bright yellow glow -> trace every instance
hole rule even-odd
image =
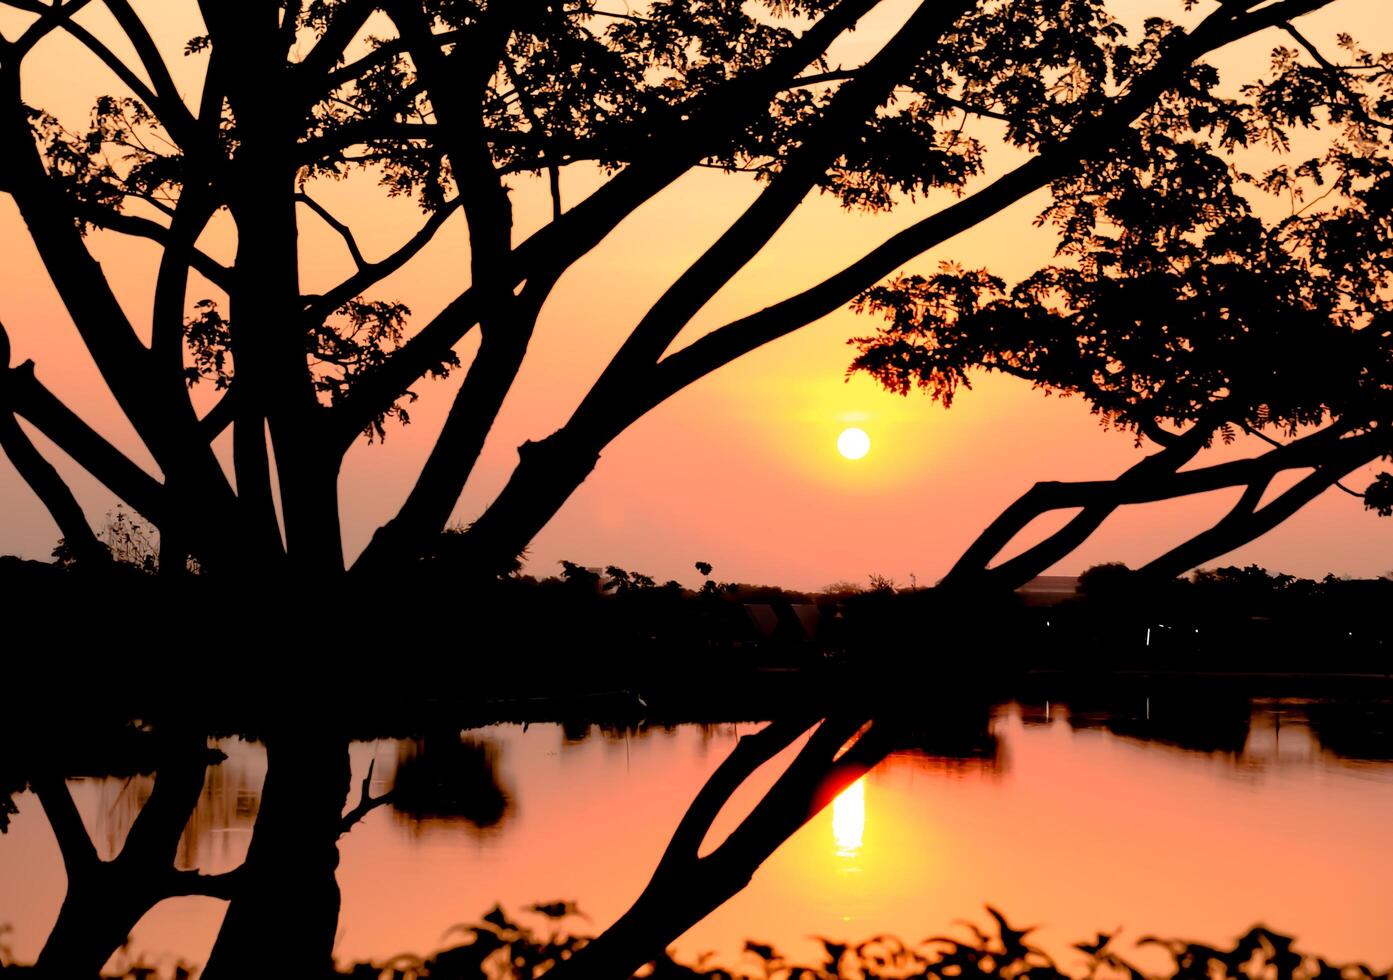
[[[832,827],[839,857],[855,857],[863,845],[865,822],[865,790],[863,777],[849,786],[833,800]]]
[[[852,427],[844,430],[838,438],[837,443],[838,451],[846,458],[852,460],[860,459],[867,455],[871,447],[870,437],[863,429]]]

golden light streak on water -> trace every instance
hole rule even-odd
[[[833,802],[832,826],[838,857],[848,858],[857,857],[863,845],[865,825],[865,786],[863,777],[846,788]]]

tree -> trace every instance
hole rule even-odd
[[[1008,288],[999,277],[945,263],[935,275],[903,275],[862,293],[858,305],[888,321],[876,334],[853,340],[860,350],[851,370],[866,370],[892,391],[924,390],[946,407],[974,370],[1003,372],[1051,392],[1082,396],[1106,426],[1126,429],[1160,449],[1111,481],[1037,484],[995,520],[959,559],[941,584],[949,588],[1018,587],[1072,552],[1119,507],[1229,488],[1243,491],[1224,518],[1141,567],[1142,574],[1166,580],[1235,549],[1274,528],[1327,489],[1339,486],[1385,517],[1390,474],[1379,474],[1365,492],[1343,486],[1344,477],[1393,453],[1393,224],[1388,220],[1393,162],[1387,148],[1393,58],[1368,54],[1343,37],[1344,66],[1336,66],[1292,25],[1283,26],[1317,64],[1304,67],[1296,49],[1275,49],[1272,80],[1245,88],[1245,103],[1215,104],[1218,144],[1194,137],[1194,108],[1164,98],[1116,145],[1111,159],[1088,162],[1053,185],[1053,202],[1040,218],[1058,227],[1060,260]],[[1321,155],[1302,160],[1238,153],[1240,146],[1287,147],[1294,129],[1324,124],[1338,135]],[[990,563],[1035,519],[1048,511],[1079,508],[1063,528],[994,567]],[[1187,469],[1215,440],[1232,444],[1240,431],[1266,444],[1266,452]],[[1293,469],[1311,471],[1267,499],[1279,474]]]
[[[185,52],[208,61],[197,105],[178,92],[165,57],[129,0],[103,0],[138,62],[130,65],[77,17],[89,0],[6,0],[33,20],[0,43],[0,188],[14,200],[43,262],[102,376],[161,472],[152,477],[70,411],[25,363],[4,373],[2,446],[50,510],[74,553],[101,554],[74,496],[10,416],[23,417],[160,531],[164,569],[182,569],[191,555],[208,575],[262,578],[278,569],[334,577],[344,572],[337,499],[337,472],[348,446],[407,419],[413,387],[429,376],[463,376],[439,437],[407,500],[351,567],[358,573],[384,575],[411,563],[441,534],[526,352],[539,311],[560,276],[636,209],[695,166],[751,173],[764,184],[755,202],[652,305],[561,430],[523,446],[508,485],[458,542],[471,567],[486,575],[509,566],[588,474],[614,436],[680,389],[749,351],[834,311],[917,255],[1135,139],[1133,125],[1160,100],[1217,140],[1234,115],[1202,56],[1334,1],[1223,2],[1188,33],[1155,19],[1137,40],[1127,39],[1099,0],[921,3],[864,65],[831,66],[828,48],[879,4],[874,0],[654,3],[640,16],[616,14],[589,0],[500,4],[354,0],[198,5],[208,29]],[[689,319],[755,255],[814,189],[853,208],[882,211],[904,197],[948,191],[965,197],[897,234],[829,279],[668,352]],[[57,31],[70,35],[112,74],[121,92],[100,99],[84,132],[25,102],[22,66]],[[419,232],[385,258],[368,262],[353,231],[314,200],[315,181],[353,177],[418,201],[424,216]],[[456,299],[426,324],[379,290],[384,279],[416,256],[457,210],[470,231]],[[94,230],[149,239],[162,248],[146,344],[121,308],[84,240]],[[297,227],[302,220],[323,221],[342,235],[356,267],[333,289],[307,296],[298,281]],[[555,202],[552,222],[515,242],[508,182],[545,178]],[[965,127],[986,120],[1030,160],[966,194],[988,165],[988,147]],[[236,258],[225,266],[199,249],[200,236],[221,211],[236,224]],[[610,177],[579,202],[561,199],[560,169],[597,166]],[[209,383],[224,393],[214,410],[198,417],[188,388]],[[230,478],[210,444],[230,426],[233,446]],[[469,365],[459,365],[454,345],[477,328],[481,344]]]
[[[1081,254],[1107,250],[1087,212],[1114,182],[1155,199],[1157,178],[1215,189],[1214,147],[1241,146],[1274,129],[1283,89],[1307,82],[1303,104],[1343,123],[1356,108],[1321,82],[1349,74],[1291,64],[1270,84],[1230,99],[1201,59],[1226,45],[1332,4],[1333,0],[1225,0],[1188,32],[1154,19],[1135,40],[1126,37],[1099,0],[925,0],[863,65],[832,66],[827,51],[877,0],[654,1],[640,14],[607,12],[590,1],[497,3],[336,0],[199,4],[208,30],[187,47],[209,63],[198,105],[187,104],[130,0],[103,0],[140,62],[137,69],[74,17],[93,0],[0,0],[34,19],[0,48],[0,177],[104,379],[160,469],[159,479],[142,470],[52,395],[29,363],[0,374],[0,445],[53,514],[73,555],[106,555],[71,492],[14,418],[24,418],[161,531],[161,570],[196,564],[210,577],[233,581],[308,573],[331,587],[344,575],[336,480],[347,447],[407,420],[413,387],[429,375],[462,377],[449,415],[411,495],[350,569],[365,577],[395,573],[434,549],[529,345],[539,311],[559,278],[637,208],[696,166],[752,173],[763,183],[756,201],[666,291],[638,323],[561,430],[520,448],[518,466],[494,503],[449,545],[452,558],[486,576],[508,569],[626,427],[691,382],[861,296],[866,309],[907,313],[891,325],[933,337],[927,369],[912,361],[891,378],[959,379],[971,364],[1000,367],[1086,395],[1106,414],[1162,443],[1161,459],[1112,484],[1036,495],[988,530],[967,565],[987,565],[1026,514],[1082,498],[1075,536],[1125,502],[1180,485],[1259,485],[1258,467],[1180,471],[1223,423],[1311,425],[1333,413],[1361,421],[1358,434],[1334,424],[1272,452],[1284,467],[1329,450],[1334,465],[1383,446],[1383,431],[1322,380],[1281,403],[1266,377],[1262,394],[1223,395],[1226,419],[1207,415],[1194,395],[1145,411],[1089,371],[1114,362],[1193,392],[1212,385],[1210,358],[1242,351],[1215,318],[1184,320],[1183,369],[1153,365],[1149,347],[1103,331],[1090,349],[1078,345],[1072,306],[1107,323],[1107,298],[1134,285],[1108,261],[1042,273],[1030,288],[1009,295],[990,277],[951,270],[938,279],[879,282],[925,252],[1045,187]],[[580,976],[624,975],[739,888],[777,845],[894,745],[894,728],[860,705],[776,724],[741,745],[698,796],[636,908],[566,968]],[[231,900],[206,977],[245,976],[261,949],[285,948],[290,966],[312,975],[329,963],[339,898],[333,878],[349,789],[346,734],[302,719],[269,726],[267,788],[246,865],[229,880],[180,880]],[[905,195],[957,192],[961,199],[902,231],[825,281],[668,352],[686,323],[759,251],[814,189],[857,209],[885,210]],[[77,133],[24,100],[22,64],[56,31],[69,33],[116,76],[125,93],[98,101],[89,131]],[[354,232],[314,200],[314,181],[357,176],[421,203],[421,230],[386,259],[367,261]],[[459,211],[470,231],[456,299],[424,325],[378,289]],[[136,333],[86,246],[92,230],[146,238],[162,246],[148,345]],[[756,768],[811,730],[795,761],[727,843],[703,858],[696,851],[719,808]],[[306,295],[298,283],[296,229],[309,216],[342,234],[356,268],[324,294]],[[1174,308],[1193,285],[1165,273],[1176,240],[1122,228],[1128,270],[1156,267],[1154,290]],[[552,222],[515,243],[507,181],[545,179],[555,203]],[[1360,349],[1333,300],[1295,325],[1343,343],[1333,374],[1342,385]],[[1252,223],[1230,220],[1245,239],[1221,254],[1264,260],[1260,275],[1305,282]],[[1028,161],[988,181],[988,147],[964,126],[989,120]],[[224,210],[237,226],[236,260],[225,266],[198,248],[203,229]],[[580,202],[561,199],[561,168],[599,166],[609,178]],[[88,929],[83,962],[95,962],[132,910],[124,904]],[[198,383],[223,392],[217,407],[200,418],[188,393]],[[234,451],[230,479],[210,444],[230,426]],[[1357,248],[1331,218],[1310,241]],[[923,316],[946,296],[962,297],[966,317]],[[481,345],[468,365],[456,363],[455,345],[477,328]],[[1256,323],[1267,280],[1245,290]],[[1283,292],[1274,311],[1280,320],[1302,304]],[[1210,205],[1181,195],[1181,218]],[[1385,62],[1357,69],[1382,82]],[[1239,523],[1270,519],[1254,505]],[[940,344],[940,325],[963,336]],[[1160,423],[1193,423],[1176,436]],[[1340,193],[1364,194],[1360,176]]]

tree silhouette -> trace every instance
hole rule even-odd
[[[149,475],[54,396],[27,362],[3,372],[0,444],[53,515],[73,553],[100,557],[101,549],[69,489],[11,416],[26,420],[161,532],[162,568],[262,579],[280,569],[334,576],[344,571],[336,481],[348,447],[408,418],[415,387],[430,376],[460,378],[449,414],[407,499],[352,566],[363,574],[388,574],[426,552],[445,527],[528,348],[539,311],[560,277],[638,208],[698,166],[751,174],[763,184],[755,202],[652,304],[560,430],[523,446],[508,484],[457,542],[466,565],[485,575],[507,569],[592,470],[606,444],[638,418],[696,379],[835,310],[924,252],[1042,188],[1134,160],[1138,122],[1158,107],[1190,121],[1200,139],[1228,140],[1236,107],[1216,94],[1217,74],[1199,60],[1227,44],[1332,4],[1334,0],[1225,1],[1187,32],[1155,19],[1132,41],[1097,0],[920,3],[864,64],[832,65],[828,49],[880,4],[873,0],[769,0],[762,4],[653,2],[641,15],[616,13],[590,1],[499,3],[327,0],[198,5],[207,29],[184,52],[208,62],[198,100],[187,100],[131,0],[102,0],[121,36],[107,41],[78,17],[89,0],[5,0],[4,7],[33,17],[0,44],[0,189],[10,196],[103,379],[159,469]],[[886,210],[907,196],[958,194],[963,198],[896,234],[828,279],[670,352],[674,339],[816,189],[857,210]],[[26,102],[23,65],[61,31],[113,76],[119,92],[98,100],[85,132]],[[377,177],[383,194],[411,196],[424,212],[418,233],[383,256],[314,198],[315,180]],[[425,323],[380,291],[384,280],[416,257],[458,210],[470,233],[455,299]],[[147,343],[122,308],[85,240],[95,230],[149,240],[161,248]],[[354,267],[335,287],[310,295],[299,284],[297,230],[304,221],[321,221],[342,236]],[[518,241],[509,200],[510,181],[545,179],[554,203],[552,221]],[[974,122],[997,128],[1028,161],[988,181],[988,144],[972,135]],[[223,265],[198,245],[216,215],[226,212],[236,227],[235,258]],[[609,177],[580,200],[563,200],[560,170],[597,167]],[[188,389],[204,383],[222,391],[216,407],[199,417]],[[480,348],[465,366],[454,347],[477,328]],[[230,475],[210,444],[231,427]]]
[[[338,470],[350,446],[408,420],[414,388],[433,375],[458,384],[449,414],[407,499],[350,569],[365,576],[392,574],[435,548],[528,349],[540,310],[561,277],[646,202],[698,166],[751,174],[762,183],[757,199],[652,304],[560,430],[524,446],[505,488],[469,529],[450,537],[451,557],[482,576],[506,571],[591,471],[610,440],[674,393],[745,354],[861,297],[927,360],[869,367],[904,387],[923,378],[947,396],[969,367],[983,364],[1076,392],[1165,448],[1116,482],[1041,489],[986,531],[967,564],[986,566],[1026,517],[1055,506],[1083,506],[1056,549],[1122,504],[1189,487],[1247,486],[1239,516],[1183,559],[1282,516],[1289,504],[1257,508],[1265,473],[1314,464],[1320,481],[1348,462],[1386,453],[1367,320],[1379,318],[1380,154],[1356,146],[1289,177],[1308,180],[1347,163],[1343,207],[1272,228],[1245,217],[1216,154],[1287,126],[1381,125],[1382,103],[1350,96],[1351,74],[1381,85],[1388,66],[1376,58],[1342,71],[1311,52],[1237,97],[1222,96],[1206,55],[1337,0],[1224,0],[1187,32],[1157,19],[1128,39],[1099,0],[925,0],[863,65],[833,65],[828,52],[878,0],[693,0],[618,13],[588,1],[348,0],[200,2],[207,33],[187,44],[208,65],[197,105],[187,101],[130,0],[100,0],[123,36],[115,47],[75,18],[97,0],[0,0],[33,20],[0,41],[0,179],[103,379],[159,469],[150,475],[53,395],[30,362],[10,367],[9,339],[0,328],[0,446],[53,515],[75,560],[101,563],[107,553],[66,484],[15,419],[25,420],[160,531],[160,569],[258,581],[290,573],[333,584],[345,571],[338,510]],[[785,838],[895,744],[876,708],[778,723],[742,743],[697,797],[635,908],[557,974],[622,977],[735,892]],[[291,971],[328,971],[340,898],[334,876],[350,793],[346,735],[301,720],[271,726],[265,798],[244,868],[216,881],[179,877],[177,888],[231,899],[206,976],[247,976],[264,950],[284,948]],[[813,190],[833,195],[846,207],[881,212],[908,195],[962,195],[815,285],[670,350],[687,323],[768,243]],[[1046,187],[1079,264],[1043,271],[1020,290],[963,271],[876,285],[922,254]],[[68,928],[87,936],[81,963],[50,975],[89,969],[140,912],[177,886],[163,872],[170,824],[130,858],[141,891],[104,906],[85,897],[127,866],[96,866],[60,779],[38,775],[70,868]],[[68,34],[120,83],[80,133],[25,100],[23,66],[56,31]],[[420,231],[383,257],[313,197],[315,179],[376,176],[385,195],[407,195],[422,206]],[[380,289],[459,212],[470,233],[454,300],[423,324]],[[147,343],[123,310],[85,240],[95,231],[147,239],[162,248]],[[719,808],[757,767],[812,729],[794,762],[729,839],[703,858],[697,851]],[[1257,461],[1181,470],[1223,426],[1304,428],[1335,419]],[[342,236],[354,267],[335,287],[308,295],[298,281],[300,221],[321,221]],[[510,180],[546,180],[553,220],[519,241],[511,214]],[[237,228],[235,259],[226,266],[198,247],[204,230],[225,211]],[[1027,161],[991,177],[988,146],[967,128],[983,121]],[[586,197],[565,201],[559,171],[575,165],[601,169],[607,178]],[[170,813],[187,802],[194,768],[162,771]],[[1113,303],[1140,303],[1156,317],[1113,332]],[[1270,355],[1247,388],[1224,380],[1257,351]],[[189,394],[199,384],[222,392],[215,407],[200,417]],[[1211,227],[1233,241],[1190,255],[1190,240]],[[479,351],[464,365],[454,348],[477,329]],[[211,445],[231,428],[230,475]],[[1309,345],[1331,345],[1314,378]],[[1116,362],[1142,387],[1109,382]],[[1135,407],[1146,381],[1165,398]],[[1099,229],[1103,202],[1121,230]],[[950,297],[962,309],[925,317]]]
[[[1037,484],[987,527],[944,578],[944,586],[1018,587],[1073,551],[1118,507],[1231,488],[1243,491],[1223,519],[1142,566],[1145,574],[1168,579],[1263,535],[1332,486],[1363,497],[1367,508],[1386,515],[1389,474],[1379,475],[1367,491],[1349,490],[1339,481],[1393,451],[1393,306],[1388,289],[1393,268],[1393,225],[1388,218],[1393,169],[1385,135],[1393,126],[1386,94],[1393,58],[1369,55],[1345,38],[1344,66],[1336,66],[1290,24],[1287,30],[1318,64],[1303,66],[1296,49],[1276,48],[1271,79],[1245,88],[1243,102],[1212,102],[1214,140],[1196,133],[1195,107],[1164,98],[1114,148],[1113,157],[1083,164],[1053,186],[1053,201],[1041,218],[1058,227],[1060,261],[1011,286],[984,270],[968,271],[946,262],[934,276],[903,275],[863,293],[857,305],[888,321],[878,333],[853,340],[860,350],[851,370],[865,370],[894,392],[923,389],[946,407],[973,370],[1002,372],[1052,392],[1082,396],[1105,425],[1125,429],[1160,448],[1113,480]],[[1047,511],[1080,508],[1063,528],[1004,562],[990,564],[1023,529]],[[1337,134],[1322,155],[1294,162],[1261,149],[1290,145],[1293,131],[1320,122]],[[1215,440],[1233,444],[1240,432],[1257,438],[1265,452],[1187,469]],[[1293,469],[1311,472],[1264,502],[1278,475]]]

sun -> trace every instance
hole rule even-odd
[[[853,427],[843,430],[837,440],[837,448],[841,455],[850,460],[857,460],[866,456],[872,444],[869,435],[862,429]]]

